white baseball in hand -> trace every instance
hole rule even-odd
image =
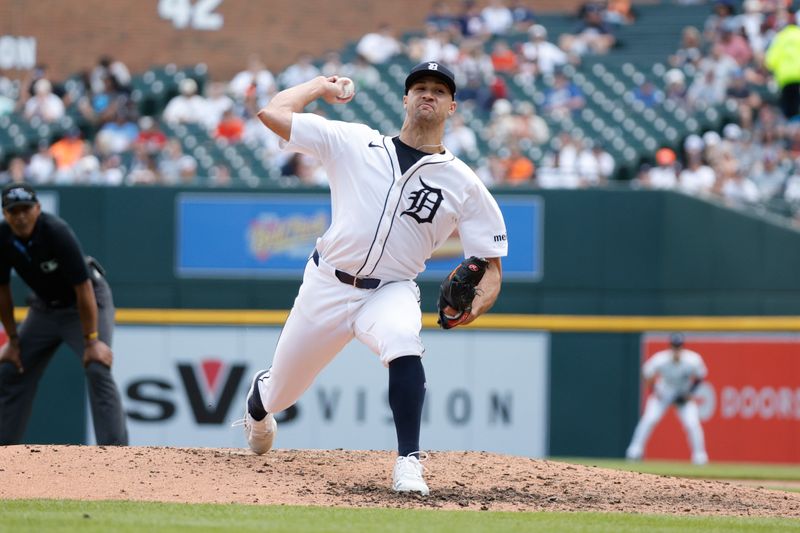
[[[339,100],[344,101],[348,100],[352,98],[355,92],[355,84],[350,78],[346,77],[340,77],[335,81],[336,85],[340,87],[340,92],[338,98]]]

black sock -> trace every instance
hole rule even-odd
[[[267,413],[261,404],[255,401],[253,396],[248,401],[248,411],[255,421],[261,421],[266,417]]]
[[[247,403],[248,411],[255,421],[261,421],[267,416],[267,412],[263,407],[261,399],[260,392],[257,381],[261,379],[265,374],[268,375],[269,370],[266,370],[258,375],[255,380],[256,382],[252,384],[253,390],[253,394],[248,398]]]
[[[389,402],[393,415],[398,441],[398,452],[400,456],[405,456],[419,451],[421,418],[426,386],[424,370],[420,356],[402,356],[389,363]]]

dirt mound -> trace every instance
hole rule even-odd
[[[478,452],[433,452],[426,463],[430,497],[394,493],[390,488],[394,454],[382,451],[274,450],[261,457],[240,449],[60,446],[24,446],[0,447],[0,499],[36,498],[155,501],[197,503],[296,504],[326,506],[427,508],[544,511],[608,511],[646,513],[790,517],[800,518],[800,495],[716,481],[681,479]]]

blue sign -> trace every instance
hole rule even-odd
[[[209,194],[179,194],[177,200],[177,230],[176,263],[178,276],[215,278],[228,277],[300,277],[317,238],[324,233],[332,221],[329,196],[251,194],[237,195]],[[509,256],[503,259],[503,278],[539,280],[543,273],[543,203],[541,197],[501,196],[497,200],[506,222],[509,245]],[[439,279],[453,269],[464,257],[458,238],[454,236],[433,254],[420,278],[425,279]]]
[[[318,237],[322,235],[331,223],[330,202],[328,196],[268,195],[180,194],[177,199],[177,270],[180,277],[231,277],[300,276]]]

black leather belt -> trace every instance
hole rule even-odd
[[[335,274],[338,280],[345,284],[362,289],[375,289],[379,287],[381,280],[374,278],[357,278],[343,271],[336,269]],[[317,250],[314,250],[312,257],[315,265],[319,266],[319,254]]]

